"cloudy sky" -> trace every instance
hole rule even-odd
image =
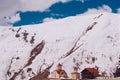
[[[18,26],[34,24],[37,24],[45,22],[52,21],[54,20],[63,18],[71,16],[75,16],[81,14],[91,14],[101,12],[108,12],[115,13],[119,14],[120,12],[120,0],[0,0],[0,26],[14,26],[14,27]]]

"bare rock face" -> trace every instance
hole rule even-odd
[[[31,80],[46,80],[44,79],[48,78],[49,74],[50,76],[50,71],[49,70],[53,65],[52,63],[51,65],[46,68],[46,69],[41,72],[37,73],[38,74],[30,79]]]
[[[17,71],[19,72],[14,72],[13,76],[9,79],[11,80],[15,80],[15,79],[23,70],[23,69],[32,64],[32,62],[37,56],[38,55],[40,54],[44,47],[45,43],[44,39],[43,41],[42,39],[41,43],[40,43],[33,49],[32,50],[30,56],[28,60],[24,66],[23,68],[22,66],[22,68]],[[7,72],[7,75],[10,76],[11,74],[10,69],[13,62],[14,57],[13,59],[12,57],[11,62],[9,68]],[[48,73],[48,71],[46,69],[45,72],[40,74],[41,76],[41,74],[46,76]],[[30,68],[26,71],[28,72],[33,69]],[[15,58],[18,59],[18,58],[19,57]],[[47,73],[47,74],[46,75],[46,73]],[[44,77],[44,76],[43,75],[43,77]]]

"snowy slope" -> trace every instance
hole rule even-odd
[[[0,71],[0,80],[28,80],[32,77],[37,74],[41,66],[41,71],[43,70],[53,63],[53,65],[50,70],[51,73],[56,67],[56,66],[59,62],[63,64],[63,69],[65,69],[69,76],[73,69],[73,66],[78,66],[80,71],[87,67],[99,67],[99,71],[102,72],[106,71],[107,75],[111,75],[116,67],[118,62],[118,59],[120,55],[120,15],[118,14],[105,13],[95,14],[86,15],[82,16],[70,17],[64,19],[58,20],[51,22],[35,25],[31,25],[18,27],[12,28],[14,27],[0,27],[0,66],[1,64]],[[42,46],[41,50],[40,52],[39,50],[37,54],[32,53],[32,51],[39,43],[43,45]],[[30,68],[33,70],[28,71],[28,68]],[[29,65],[28,62],[32,62]],[[12,79],[13,77],[14,75],[14,79]]]

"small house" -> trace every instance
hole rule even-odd
[[[83,79],[95,79],[97,76],[98,78],[99,72],[96,68],[86,68],[81,72],[82,78]]]
[[[52,77],[53,78],[67,78],[67,74],[65,70],[62,69],[62,64],[59,63],[57,66],[56,70],[54,72],[53,70]]]

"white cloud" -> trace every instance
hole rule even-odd
[[[22,7],[21,11],[44,11],[45,10],[53,4],[59,1],[57,0],[20,0],[21,2]]]
[[[120,8],[119,9],[118,7],[117,12],[120,13]]]
[[[5,19],[1,18],[0,19],[0,26],[12,26],[9,24],[8,23]]]
[[[12,26],[12,24],[16,22],[21,20],[20,17],[20,15],[18,14],[14,14],[16,15],[13,15],[9,17],[4,17],[0,18],[0,25],[3,26]]]
[[[6,16],[13,15],[15,12],[20,10],[20,7],[18,7],[22,5],[20,5],[20,1],[18,0],[0,0],[0,17]]]
[[[110,12],[111,14],[112,10],[109,6],[105,5],[101,6],[103,7],[98,7],[98,9],[94,8],[90,9],[88,9],[88,11],[83,14],[91,14],[103,12]]]
[[[18,11],[24,11],[22,12],[29,11],[45,11],[47,9],[53,4],[60,1],[62,2],[66,2],[70,0],[0,0],[0,17],[3,16],[8,16],[12,15]]]
[[[51,13],[51,16],[59,16],[63,17],[64,15],[63,14]]]
[[[58,0],[64,3],[72,0]]]
[[[103,5],[101,9],[101,7],[98,9],[100,9],[107,12],[112,12],[112,9],[107,5]]]
[[[20,15],[18,14],[15,15],[10,17],[10,19],[7,19],[12,23],[13,23],[17,21],[18,21],[22,20],[20,19]]]
[[[47,18],[43,19],[43,22],[48,22],[53,21],[58,19],[55,19],[51,17],[49,18]]]
[[[32,11],[44,11],[49,8],[49,7],[55,3],[60,2],[60,1],[64,3],[70,0],[0,0],[0,25],[8,25],[8,23],[12,23],[18,20],[19,19],[20,19],[18,15],[16,15],[13,17],[14,14],[16,14],[17,11],[23,11],[21,12]],[[4,16],[11,17],[11,19],[6,19],[8,18],[5,19],[3,18]]]
[[[83,3],[87,0],[79,0]]]

